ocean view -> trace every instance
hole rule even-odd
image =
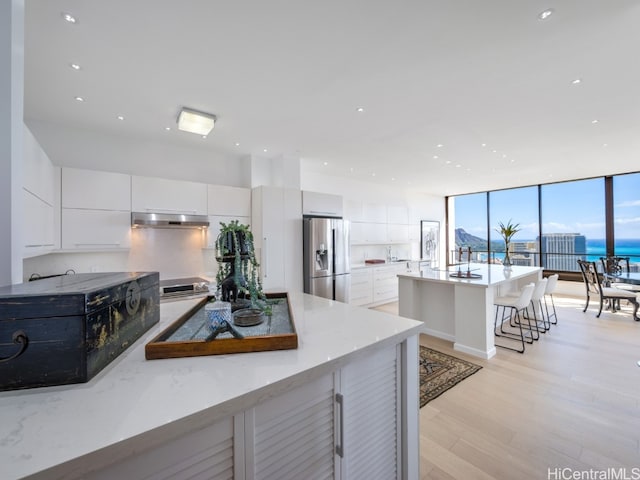
[[[621,239],[616,241],[615,252],[617,256],[630,256],[632,261],[636,262],[640,261],[640,239]],[[605,239],[587,239],[586,241],[587,255],[587,260],[592,261],[598,261],[600,257],[605,256]]]

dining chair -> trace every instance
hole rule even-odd
[[[536,284],[530,283],[523,288],[519,296],[504,296],[495,298],[494,303],[496,310],[494,324],[494,333],[496,337],[502,337],[520,342],[522,348],[516,348],[496,343],[497,347],[503,348],[515,351],[519,353],[524,353],[525,349],[525,335],[523,329],[523,324],[524,316],[519,315],[529,306]],[[518,326],[518,333],[509,332],[504,330],[504,324],[507,320],[510,325]],[[532,344],[534,339],[531,333],[533,329],[529,319],[529,335],[526,343]],[[502,307],[502,314],[500,319],[499,332],[498,325],[499,312]]]
[[[636,321],[640,321],[637,315],[639,305],[637,293],[613,287],[609,287],[603,286],[600,276],[597,270],[596,263],[591,261],[577,260],[581,271],[586,290],[586,305],[582,312],[586,312],[590,302],[591,294],[599,296],[599,310],[596,317],[599,317],[602,311],[604,299],[608,301],[613,312],[616,308],[616,302],[620,300],[626,300],[633,305],[633,316]]]
[[[545,309],[549,326],[557,324],[557,314],[553,297],[553,293],[557,286],[559,278],[559,274],[554,274],[547,277],[547,284],[544,297]],[[551,310],[549,307],[549,302],[551,305]]]

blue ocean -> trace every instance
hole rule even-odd
[[[617,239],[615,246],[615,254],[619,256],[626,256],[635,257],[636,259],[640,258],[640,239]],[[587,255],[587,259],[590,261],[599,261],[600,257],[605,256],[606,251],[605,248],[605,239],[587,239],[586,241]]]

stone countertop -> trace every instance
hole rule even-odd
[[[512,266],[510,270],[505,270],[502,265],[484,264],[477,264],[471,263],[470,265],[464,264],[460,266],[460,270],[464,275],[468,270],[473,274],[479,274],[481,278],[464,278],[452,277],[451,274],[458,271],[458,267],[452,266],[447,270],[437,269],[422,269],[418,272],[412,273],[401,273],[397,277],[427,282],[455,283],[481,287],[486,287],[490,285],[499,285],[531,274],[543,270],[539,267]]]
[[[400,260],[382,263],[371,264],[359,263],[351,264],[350,267],[352,270],[368,268],[387,267],[400,265],[408,263],[415,263],[420,262],[423,260],[415,259],[404,259]]]
[[[85,472],[105,466],[138,451],[141,444],[149,448],[221,419],[245,410],[258,403],[341,367],[366,352],[398,343],[420,332],[420,322],[299,293],[290,293],[290,300],[299,342],[299,349],[173,359],[145,360],[144,345],[196,303],[198,299],[162,303],[160,322],[88,383],[4,392],[0,392],[0,459],[3,480],[21,478],[31,475],[35,478],[79,478]]]

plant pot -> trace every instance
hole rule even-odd
[[[248,308],[237,310],[237,311],[233,313],[233,323],[238,326],[244,326],[242,327],[258,325],[264,321],[262,309]]]

